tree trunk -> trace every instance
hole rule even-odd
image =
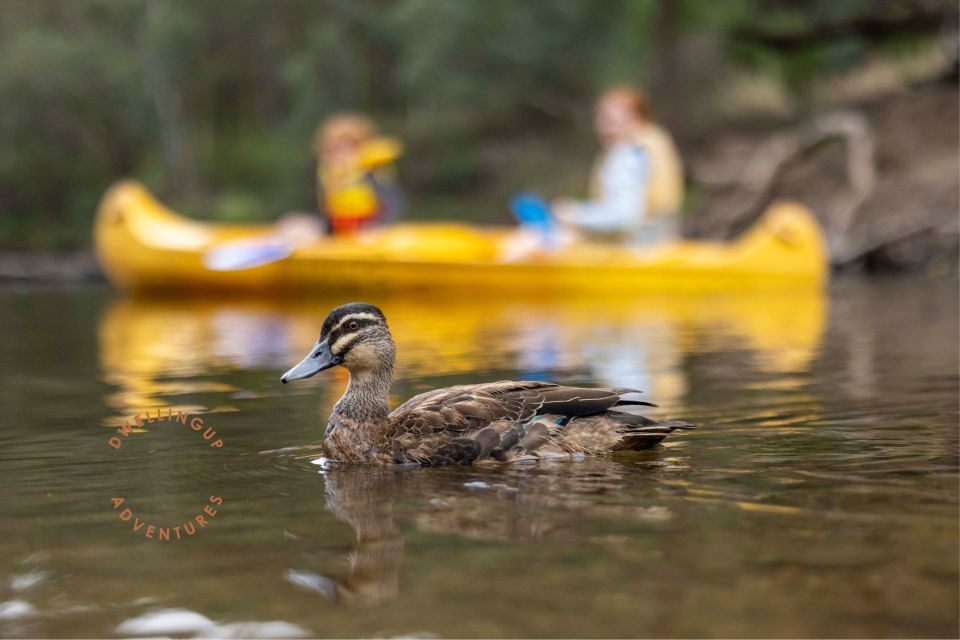
[[[165,58],[164,27],[170,8],[169,0],[147,0],[146,5],[144,46],[143,50],[146,85],[152,96],[156,113],[162,154],[169,172],[172,195],[189,199],[195,198],[199,193],[197,166],[189,123],[185,113],[181,88],[171,74],[172,65]]]
[[[682,128],[686,121],[683,100],[683,85],[680,49],[680,20],[681,0],[658,0],[654,31],[655,35],[653,54],[653,70],[651,76],[651,93],[656,119],[670,129]]]

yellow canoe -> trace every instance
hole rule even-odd
[[[350,237],[326,238],[298,248],[284,258],[252,268],[219,271],[208,268],[204,259],[220,247],[244,241],[269,240],[274,230],[270,225],[250,226],[206,224],[181,217],[162,205],[139,183],[128,181],[113,185],[99,205],[94,232],[97,255],[104,272],[117,287],[129,291],[214,291],[258,293],[422,289],[569,292],[721,291],[821,286],[828,275],[825,244],[817,221],[804,206],[790,202],[774,203],[753,227],[730,243],[686,241],[658,248],[633,248],[581,242],[554,253],[543,253],[510,260],[502,258],[515,229],[454,224],[400,224]]]

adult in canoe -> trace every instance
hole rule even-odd
[[[602,94],[595,106],[595,128],[604,148],[595,164],[591,184],[591,198],[585,201],[559,200],[553,204],[553,212],[562,223],[597,239],[634,244],[649,245],[673,241],[679,239],[679,214],[683,193],[683,170],[681,160],[669,133],[653,121],[647,99],[643,93],[631,87],[616,87]]]

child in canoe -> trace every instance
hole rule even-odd
[[[314,138],[314,149],[318,158],[316,181],[317,204],[332,234],[339,235],[352,234],[362,229],[389,223],[398,216],[401,206],[401,194],[393,176],[390,166],[401,153],[401,146],[396,140],[377,136],[373,122],[360,114],[344,113],[329,117],[317,131]]]
[[[368,118],[357,114],[338,114],[327,119],[314,135],[314,149],[318,156],[316,191],[322,222],[312,215],[301,212],[289,212],[281,216],[271,231],[265,235],[222,244],[204,255],[204,266],[215,271],[230,271],[246,269],[284,259],[301,247],[312,243],[329,234],[350,235],[363,229],[391,222],[399,213],[401,202],[400,194],[388,167],[401,153],[400,143],[387,138],[375,137],[375,128]]]

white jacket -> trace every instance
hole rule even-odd
[[[602,154],[595,165],[591,187],[591,200],[578,202],[569,221],[582,228],[601,233],[627,232],[641,228],[654,217],[674,215],[682,205],[683,183],[682,166],[672,140],[662,128],[652,124],[645,126],[636,133],[632,140],[619,143]]]

